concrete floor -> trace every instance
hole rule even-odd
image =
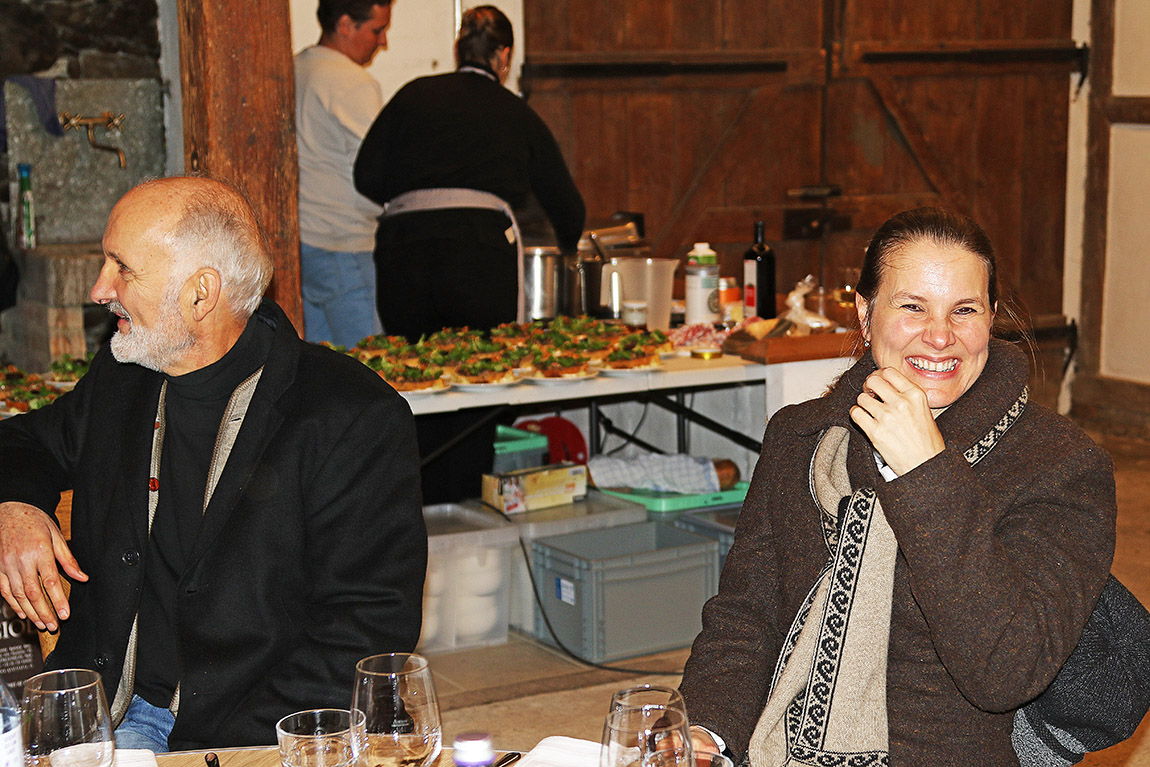
[[[589,668],[564,657],[558,652],[514,632],[506,645],[432,655],[443,718],[445,745],[449,745],[455,734],[469,730],[491,731],[498,749],[528,750],[547,735],[561,735],[598,741],[612,691],[641,682],[677,684],[688,653],[686,649],[615,663],[633,669],[635,673],[622,673]],[[1094,435],[1115,459],[1119,509],[1117,547],[1113,571],[1144,603],[1150,606],[1150,570],[1147,566],[1147,554],[1150,550],[1150,442]],[[1131,740],[1107,750],[1090,755],[1081,763],[1090,767],[1150,767],[1150,716]]]

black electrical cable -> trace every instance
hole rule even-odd
[[[603,446],[606,440],[606,434],[599,448],[599,453],[606,455],[613,455],[632,443],[637,436],[638,432],[643,425],[647,416],[650,402],[645,402],[643,408],[640,419],[636,425],[631,431],[630,436],[624,439],[620,445],[605,453],[603,451]]]

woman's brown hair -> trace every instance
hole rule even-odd
[[[922,240],[941,246],[958,247],[978,257],[987,269],[989,304],[992,312],[998,301],[999,291],[994,250],[984,230],[970,218],[944,208],[923,207],[898,213],[886,221],[874,234],[867,248],[856,291],[869,302],[873,302],[890,258],[909,245]]]
[[[479,65],[489,69],[498,49],[513,47],[514,37],[511,22],[498,8],[490,5],[484,5],[467,10],[463,15],[458,38],[455,44],[456,66],[471,65]]]

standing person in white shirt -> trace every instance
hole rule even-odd
[[[383,331],[376,308],[376,277],[372,254],[379,206],[357,193],[352,182],[352,167],[362,139],[383,105],[381,86],[365,69],[379,49],[386,47],[393,0],[319,0],[317,16],[323,32],[318,43],[299,52],[294,59],[296,97],[295,112],[299,161],[299,199],[301,280],[306,340],[351,347],[364,337]]]

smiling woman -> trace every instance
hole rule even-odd
[[[698,750],[717,750],[717,734],[738,759],[748,753],[752,767],[790,763],[863,763],[967,765],[973,752],[985,767],[1019,765],[1011,740],[1014,712],[1044,690],[1075,646],[1107,577],[1114,546],[1115,497],[1110,458],[1071,423],[1028,399],[1026,358],[1015,346],[990,336],[998,299],[994,254],[986,235],[972,220],[941,209],[921,209],[898,214],[877,231],[867,251],[856,298],[863,332],[870,348],[825,397],[784,409],[771,418],[716,597],[708,603],[681,685]]]
[[[997,307],[998,289],[993,251],[984,232],[971,220],[940,209],[916,209],[890,219],[872,238],[859,282],[856,302],[865,341],[873,346],[872,353],[879,368],[894,367],[926,392],[931,408],[946,407],[968,389],[985,367],[991,327]]]
[[[878,370],[868,378],[850,418],[863,430],[887,465],[901,475],[941,452],[946,447],[932,416],[961,397],[981,375],[986,364],[998,292],[993,249],[981,228],[968,218],[941,209],[921,208],[895,216],[876,232],[867,251],[856,299],[862,332]]]

